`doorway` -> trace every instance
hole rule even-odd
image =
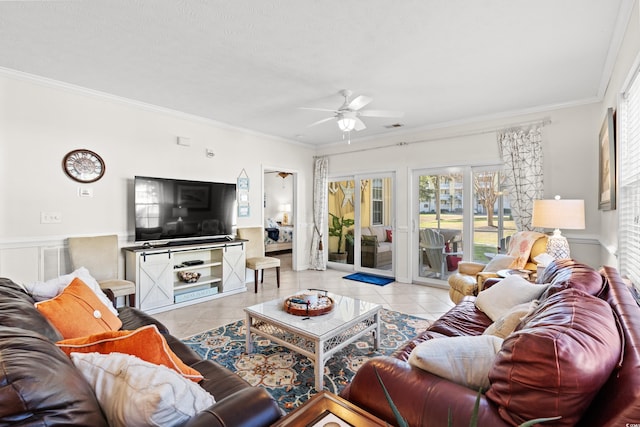
[[[394,266],[394,244],[393,240],[394,220],[394,173],[380,173],[330,179],[328,185],[328,263],[333,268],[366,272],[389,277],[395,277]]]
[[[295,255],[295,225],[296,220],[295,203],[296,173],[288,170],[265,168],[263,175],[263,219],[265,231],[265,256],[275,256],[281,258],[283,268],[295,269],[296,264]]]

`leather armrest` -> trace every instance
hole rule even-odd
[[[475,262],[465,261],[460,261],[458,264],[458,273],[467,275],[474,276],[480,272],[485,268],[485,264]]]
[[[493,278],[489,278],[484,281],[483,286],[483,290],[485,290],[499,282],[503,278],[497,277]]]
[[[448,425],[449,411],[453,415],[453,427],[468,427],[478,392],[412,366],[408,363],[391,357],[376,357],[365,363],[358,371],[349,387],[348,396],[349,401],[394,425],[398,424],[374,372],[377,371],[398,410],[409,425]],[[487,426],[506,426],[507,424],[499,415],[498,408],[481,394],[479,404],[478,425]]]
[[[281,418],[283,414],[277,404],[265,389],[258,387],[250,387],[241,390],[217,402],[207,409],[199,413],[188,422],[184,427],[229,427],[227,426],[264,427],[269,426]]]
[[[485,284],[488,279],[498,278],[499,277],[496,273],[492,272],[479,272],[476,277],[477,279],[478,292],[485,290],[488,286]]]

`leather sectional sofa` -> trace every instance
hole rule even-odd
[[[476,400],[479,395],[478,426],[499,426],[516,425],[533,418],[561,416],[561,419],[539,425],[568,426],[627,426],[640,424],[640,309],[629,288],[614,268],[604,267],[600,272],[569,259],[550,264],[538,279],[537,284],[551,283],[547,291],[540,296],[539,305],[520,321],[515,330],[506,336],[490,365],[488,373],[489,385],[480,396],[477,391],[408,363],[413,348],[430,340],[443,339],[450,342],[453,337],[479,336],[493,321],[476,307],[477,296],[468,296],[415,338],[401,346],[392,356],[372,358],[360,368],[350,384],[341,392],[341,396],[392,424],[396,421],[376,376],[377,372],[399,411],[410,426],[447,426],[449,416],[453,416],[453,426],[469,426]]]
[[[65,354],[54,343],[61,339],[61,335],[34,306],[34,300],[19,286],[8,279],[0,278],[0,425],[31,426],[66,426],[70,425],[98,427],[108,425],[91,387]],[[119,310],[123,330],[134,330],[147,325],[156,325],[171,349],[184,363],[200,372],[205,378],[198,384],[215,397],[215,404],[191,418],[186,426],[269,426],[283,415],[277,404],[264,389],[253,387],[232,372],[214,362],[202,359],[178,339],[172,336],[166,328],[152,317],[133,308],[126,307]]]

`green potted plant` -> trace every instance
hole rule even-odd
[[[329,212],[329,214],[332,218],[329,229],[329,237],[338,237],[337,252],[329,254],[329,260],[331,261],[346,262],[347,254],[343,249],[344,230],[354,225],[355,221],[353,219],[342,216],[339,217]]]

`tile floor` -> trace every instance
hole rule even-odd
[[[318,271],[312,270],[296,272],[291,269],[291,254],[278,255],[282,260],[281,275],[281,288],[276,287],[275,269],[267,270],[263,284],[259,285],[258,294],[254,293],[253,283],[248,283],[246,292],[152,315],[169,329],[174,336],[182,338],[245,318],[243,308],[265,301],[294,294],[297,290],[312,288],[325,289],[334,293],[358,298],[381,304],[384,308],[435,320],[454,305],[449,298],[447,290],[428,286],[393,282],[386,286],[379,286],[343,279],[347,272],[335,270]]]

